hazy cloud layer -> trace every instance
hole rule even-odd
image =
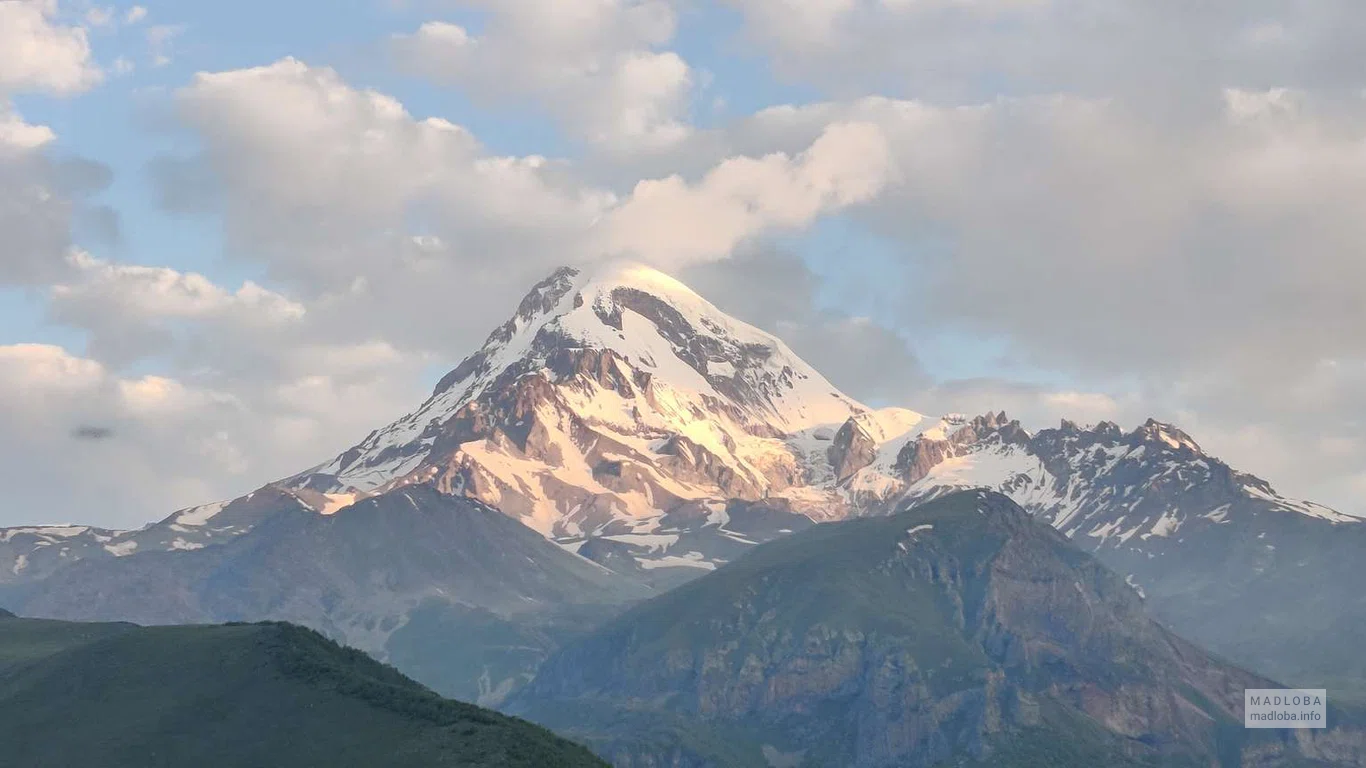
[[[441,20],[426,23],[413,33],[394,36],[390,46],[400,67],[444,85],[467,88],[488,104],[532,105],[564,123],[575,136],[605,151],[659,150],[677,142],[691,131],[685,119],[694,77],[687,63],[676,52],[659,49],[673,39],[676,22],[674,7],[662,0],[524,0],[520,2],[470,0],[447,5],[482,10],[484,31],[476,35],[459,25]]]

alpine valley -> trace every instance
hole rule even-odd
[[[1268,482],[1225,465],[1176,426],[1152,421],[1128,430],[1110,422],[1030,431],[1004,413],[927,415],[904,408],[870,408],[842,393],[778,339],[725,314],[681,283],[645,266],[619,264],[591,271],[563,268],[536,285],[484,345],[439,381],[427,402],[328,461],[238,498],[186,509],[135,532],[57,524],[0,530],[0,604],[20,615],[52,619],[173,624],[268,620],[298,622],[367,652],[445,695],[516,710],[587,739],[620,765],[826,765],[1039,764],[1364,765],[1361,734],[1345,725],[1314,738],[1233,740],[1243,683],[1273,681],[1347,696],[1366,692],[1366,662],[1354,646],[1366,627],[1366,526],[1354,516],[1279,495]],[[1081,744],[1069,763],[1037,746],[1060,736]],[[565,714],[587,698],[613,722],[585,722]],[[1136,668],[1162,670],[1146,682]]]

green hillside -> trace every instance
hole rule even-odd
[[[0,617],[0,764],[34,766],[244,767],[503,766],[603,766],[586,750],[530,723],[441,697],[356,650],[342,648],[313,631],[282,623],[160,627],[140,627],[129,624],[87,624]]]

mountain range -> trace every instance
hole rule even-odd
[[[748,551],[832,521],[883,517],[970,488],[997,491],[1113,571],[1166,629],[1259,674],[1298,686],[1366,692],[1366,668],[1352,639],[1365,628],[1366,529],[1357,517],[1278,494],[1268,482],[1225,465],[1177,427],[1152,420],[1129,430],[1108,422],[1031,431],[1003,413],[925,415],[906,408],[871,408],[844,394],[779,340],[726,314],[671,277],[637,264],[591,270],[561,269],[536,285],[482,347],[442,378],[426,402],[333,458],[237,499],[182,510],[136,532],[51,524],[0,530],[0,602],[25,614],[75,620],[132,620],[148,623],[280,620],[301,622],[396,665],[442,693],[497,706],[526,684],[557,648],[580,640],[626,607],[745,559]]]
[[[527,679],[561,635],[611,614],[614,607],[648,595],[648,588],[617,577],[607,569],[563,550],[528,528],[478,501],[441,494],[419,484],[360,501],[333,516],[301,511],[291,494],[268,488],[228,507],[290,510],[260,519],[250,532],[198,550],[144,551],[125,557],[82,559],[41,580],[11,587],[9,604],[29,615],[90,621],[131,621],[144,624],[195,624],[236,621],[287,620],[306,625],[387,658],[442,692],[475,701],[494,701]],[[439,642],[450,625],[458,626],[459,643]]]

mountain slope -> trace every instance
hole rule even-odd
[[[747,538],[726,528],[729,502],[773,502],[783,511],[830,519],[848,512],[839,494],[811,490],[804,455],[794,450],[788,437],[809,430],[833,430],[856,414],[888,433],[903,431],[922,417],[900,408],[874,412],[841,393],[777,339],[729,317],[673,279],[644,267],[624,265],[591,274],[565,268],[532,289],[511,319],[492,333],[485,345],[444,378],[426,404],[328,463],[290,480],[290,486],[333,495],[362,494],[410,483],[426,483],[486,501],[547,535],[568,542],[607,537],[630,547],[644,568],[709,567],[720,558],[655,537],[662,530],[710,531],[717,547],[728,538]]]
[[[27,615],[88,621],[128,620],[151,625],[273,619],[302,623],[408,668],[423,671],[423,679],[446,693],[494,701],[530,675],[561,633],[597,620],[622,603],[644,596],[648,591],[591,562],[567,552],[504,515],[477,502],[440,494],[426,486],[411,486],[365,500],[326,517],[298,508],[259,522],[254,529],[223,544],[193,551],[151,552],[124,558],[82,561],[13,593],[7,602]],[[450,634],[440,642],[426,637],[426,626],[439,627],[454,620],[466,630]],[[471,631],[476,621],[486,634]]]
[[[395,766],[601,766],[587,751],[530,724],[440,697],[358,652],[341,648],[308,630],[283,624],[141,628],[131,625],[91,625],[0,617],[0,761],[8,765],[155,766],[255,767],[264,765]]]
[[[1145,617],[1140,599],[1122,581],[1002,495],[965,491],[891,516],[824,525],[763,546],[724,568],[641,605],[556,654],[510,706],[591,744],[619,765],[646,765],[675,758],[688,765],[738,764],[709,750],[725,749],[756,766],[784,754],[790,765],[927,766],[963,759],[995,765],[1221,765],[1276,765],[1299,759],[1322,760],[1324,765],[1359,765],[1366,761],[1366,737],[1359,729],[1336,727],[1327,733],[1248,731],[1241,727],[1242,690],[1275,685],[1217,660]],[[1342,710],[1333,711],[1334,726],[1346,723]]]

